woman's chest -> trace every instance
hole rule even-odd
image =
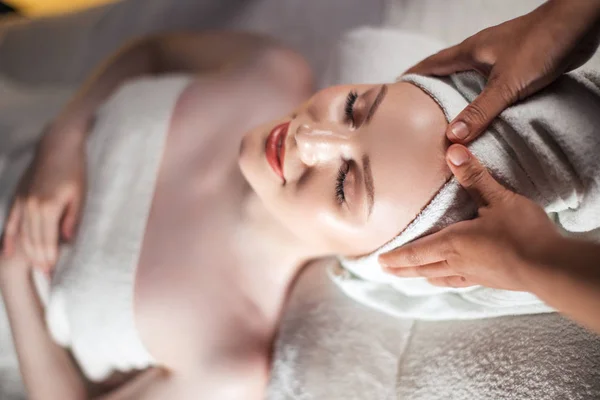
[[[240,313],[240,294],[233,288],[240,283],[234,272],[240,260],[235,250],[236,229],[240,222],[240,203],[247,187],[234,161],[223,151],[217,147],[200,150],[194,155],[175,154],[172,148],[167,147],[163,166],[159,174],[145,231],[135,280],[136,312],[155,307],[155,300],[185,302],[194,313],[202,318],[202,331],[212,332],[222,339],[222,328]]]
[[[241,267],[247,267],[236,251],[237,232],[241,216],[241,203],[248,188],[237,166],[237,149],[233,150],[236,132],[229,124],[231,144],[219,140],[220,135],[204,135],[205,145],[192,150],[194,143],[187,143],[185,134],[177,140],[170,134],[159,173],[145,232],[136,273],[134,298],[136,325],[143,342],[157,359],[170,338],[173,325],[187,338],[194,337],[189,346],[194,348],[197,356],[204,360],[236,362],[235,358],[244,354],[234,348],[254,340],[254,346],[262,348],[265,358],[272,328],[258,323],[262,317],[244,287],[245,283],[238,273]]]
[[[261,310],[256,307],[255,299],[248,295],[244,282],[238,273],[240,265],[245,266],[235,251],[235,229],[238,212],[235,206],[235,191],[225,186],[221,190],[208,192],[201,195],[183,192],[175,199],[170,190],[157,190],[156,201],[151,212],[135,279],[134,305],[136,326],[143,344],[156,359],[168,365],[171,355],[178,352],[168,350],[173,341],[186,344],[197,363],[206,364],[206,376],[217,379],[218,369],[209,367],[224,364],[244,369],[248,363],[265,363],[268,357],[271,338],[274,327],[265,323]],[[247,352],[262,355],[262,359],[247,360]],[[222,196],[229,191],[230,196]]]

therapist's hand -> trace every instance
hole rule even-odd
[[[598,46],[598,24],[600,12],[600,0],[550,0],[530,13],[484,30],[468,38],[458,45],[445,49],[414,66],[404,73],[442,76],[465,70],[475,70],[488,77],[487,85],[479,96],[452,121],[446,132],[448,139],[454,142],[468,143],[481,134],[494,118],[510,105],[536,92],[557,79],[560,75],[584,64],[594,53]]]
[[[527,291],[528,277],[532,275],[530,270],[544,263],[550,249],[555,248],[563,239],[542,208],[528,199],[506,189],[493,178],[486,169],[464,146],[456,144],[450,147],[447,153],[447,161],[456,178],[479,204],[478,215],[475,219],[458,223],[380,256],[380,262],[387,272],[400,277],[427,277],[434,285],[457,287],[479,285],[502,289]]]

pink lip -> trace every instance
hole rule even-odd
[[[286,122],[279,125],[275,126],[268,136],[266,142],[265,147],[266,159],[273,170],[283,181],[285,184],[285,179],[283,171],[283,166],[285,154],[285,139],[286,139],[290,122]]]

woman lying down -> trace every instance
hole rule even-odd
[[[24,381],[31,399],[189,399],[261,399],[268,379],[271,347],[286,297],[294,278],[306,264],[334,255],[346,266],[336,279],[360,300],[399,315],[434,318],[448,308],[417,307],[369,295],[392,288],[398,299],[446,295],[453,313],[466,318],[548,310],[530,298],[507,305],[476,302],[477,287],[444,294],[425,282],[401,280],[384,274],[375,261],[378,253],[459,220],[472,217],[475,208],[453,180],[445,162],[445,124],[481,89],[482,81],[476,74],[462,74],[445,80],[411,76],[387,85],[350,85],[327,88],[311,95],[311,71],[300,56],[261,37],[231,33],[211,33],[142,39],[120,51],[97,69],[40,140],[35,157],[20,182],[5,229],[5,248],[0,267],[0,281]],[[548,91],[508,110],[492,129],[470,147],[501,181],[546,206],[570,230],[587,230],[599,225],[595,210],[598,174],[598,143],[593,134],[600,105],[595,85],[582,75],[562,79]],[[43,270],[50,279],[30,279],[33,270]],[[57,242],[66,239],[72,243],[58,251]],[[44,281],[51,294],[44,299]],[[369,286],[357,289],[356,282]]]

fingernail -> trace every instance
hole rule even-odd
[[[382,266],[381,268],[382,272],[389,274],[392,274],[396,272],[397,271],[393,268],[388,266]]]
[[[455,145],[449,148],[447,156],[451,163],[456,166],[460,166],[469,160],[470,157],[469,154],[463,147]]]
[[[452,134],[458,139],[463,139],[467,137],[469,133],[467,125],[462,121],[457,121],[452,125],[451,130]]]

